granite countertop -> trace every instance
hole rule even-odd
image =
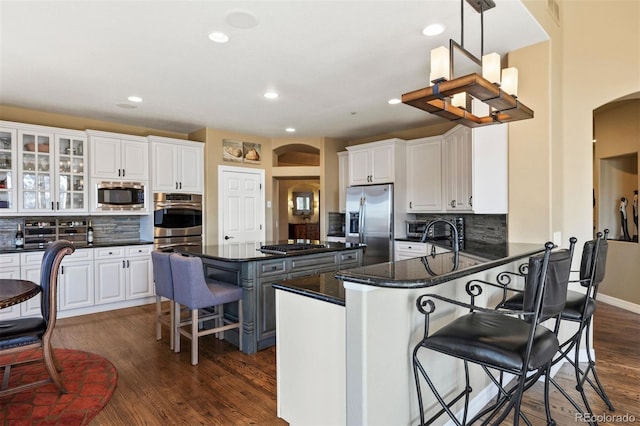
[[[78,249],[95,248],[99,248],[119,246],[144,245],[154,244],[154,241],[136,240],[124,240],[122,241],[98,242],[90,245],[85,242],[80,242],[74,243],[74,247]],[[20,249],[13,247],[4,247],[0,248],[0,254],[19,253],[33,252],[42,251],[46,250],[46,246],[41,248],[30,248]]]
[[[345,305],[343,281],[347,281],[380,287],[397,288],[422,288],[436,285],[521,259],[544,251],[544,244],[536,244],[506,243],[497,246],[484,244],[483,257],[461,252],[459,256],[459,266],[457,270],[453,270],[453,253],[443,253],[399,261],[366,266],[340,271],[282,281],[273,283],[274,288],[294,293],[339,305]],[[474,250],[482,249],[480,244]]]
[[[216,260],[236,262],[243,262],[291,257],[329,252],[349,250],[360,248],[365,246],[364,244],[302,240],[281,240],[283,241],[269,242],[265,243],[261,242],[231,243],[220,245],[210,245],[199,247],[179,247],[175,249],[178,252],[186,253],[204,258]],[[263,245],[288,244],[301,243],[305,244],[309,243],[322,245],[325,247],[306,250],[302,250],[291,252],[286,254],[276,253],[264,253],[258,250]]]

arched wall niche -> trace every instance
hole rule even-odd
[[[306,144],[296,143],[281,146],[273,150],[273,166],[276,167],[302,167],[307,166],[311,167],[316,166],[320,166],[320,149],[316,147]]]

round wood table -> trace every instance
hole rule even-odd
[[[0,279],[0,309],[5,308],[20,303],[37,295],[41,291],[41,287],[32,281],[13,279]]]

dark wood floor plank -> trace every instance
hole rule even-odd
[[[164,339],[160,341],[155,340],[154,305],[133,308],[58,320],[54,341],[54,346],[79,349],[97,353],[109,359],[117,368],[119,376],[118,386],[110,402],[94,420],[92,425],[282,425],[287,423],[276,417],[276,381],[275,348],[270,348],[253,355],[244,354],[225,342],[209,337],[200,340],[200,364],[191,367],[189,341],[182,339],[182,353],[176,354],[169,350],[167,327],[163,328]],[[592,392],[588,392],[595,414],[633,415],[640,424],[640,315],[600,303],[595,316],[595,343],[600,377],[617,411],[610,413],[603,402]],[[542,401],[542,384],[537,384],[526,393],[523,408],[535,425],[545,425]],[[574,411],[557,391],[553,391],[551,396],[552,414],[558,425],[576,424]],[[579,401],[572,369],[566,364],[557,375],[558,381]],[[620,422],[601,422],[602,425],[620,425]]]

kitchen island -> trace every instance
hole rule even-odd
[[[277,364],[278,416],[292,424],[328,424],[409,425],[420,422],[411,359],[413,348],[424,335],[424,318],[416,309],[416,298],[425,293],[434,293],[469,302],[464,285],[471,279],[495,281],[496,275],[504,270],[513,271],[531,255],[544,251],[544,244],[506,244],[499,247],[487,246],[484,259],[477,250],[473,255],[460,253],[457,267],[454,271],[454,253],[448,253],[360,267],[327,274],[275,283],[277,312]],[[450,358],[431,354],[428,364],[437,383],[444,388],[444,395],[454,394],[464,382],[461,366]],[[439,304],[430,325],[433,332],[466,310]],[[475,303],[492,305],[502,292],[484,291]],[[478,391],[487,388],[489,382],[481,374],[472,374],[472,387]],[[424,393],[428,415],[435,412],[436,403],[427,389]],[[483,406],[491,395],[481,391],[470,407]]]
[[[271,284],[277,281],[329,272],[356,267],[362,264],[362,245],[348,243],[291,240],[265,244],[259,242],[237,243],[199,247],[181,247],[174,249],[178,252],[200,257],[203,262],[205,276],[221,281],[241,286],[243,290],[243,352],[250,354],[275,344],[276,335],[275,304],[275,291]],[[233,321],[237,321],[237,307],[230,304],[225,310],[225,316]],[[238,333],[234,330],[225,331],[225,339],[238,346]],[[260,251],[261,247],[267,247],[264,251]]]

